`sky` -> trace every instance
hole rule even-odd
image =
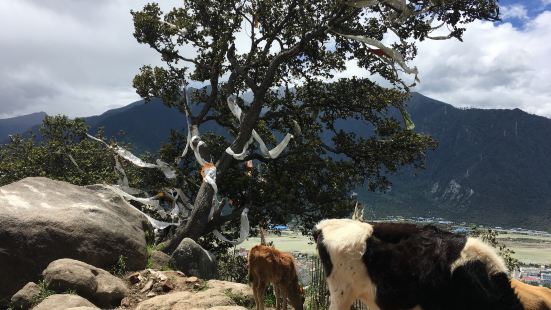
[[[132,35],[133,31],[130,9],[140,10],[147,0],[0,0],[0,119],[42,111],[51,114],[65,114],[71,117],[97,115],[109,109],[123,106],[140,99],[132,87],[132,79],[143,64],[160,65],[159,56],[147,46],[138,44]],[[463,43],[456,40],[438,41],[424,41],[419,44],[419,56],[411,63],[419,68],[421,82],[412,90],[459,107],[496,108],[519,108],[528,112],[551,118],[551,0],[501,0],[500,4],[503,21],[498,23],[478,22],[468,24]],[[351,64],[343,76],[366,76],[366,72]],[[176,0],[163,0],[160,7],[166,11],[182,2]]]

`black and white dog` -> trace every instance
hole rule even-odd
[[[477,239],[451,233],[430,225],[420,226],[411,224],[385,223],[370,224],[347,219],[328,219],[317,224],[313,233],[321,260],[324,267],[330,292],[331,310],[348,310],[356,299],[360,299],[372,310],[404,310],[409,309],[424,310],[521,310],[523,307],[510,284],[505,264],[492,247]]]

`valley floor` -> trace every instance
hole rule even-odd
[[[551,265],[551,236],[540,236],[512,233],[501,233],[498,239],[515,252],[514,257],[520,260],[524,264],[538,264]],[[279,236],[275,234],[270,234],[266,236],[268,242],[273,242],[275,247],[282,251],[289,252],[296,252],[311,255],[316,254],[316,248],[311,237],[302,235],[298,233],[287,231]],[[252,237],[237,247],[248,250],[253,246],[260,243],[260,238]]]

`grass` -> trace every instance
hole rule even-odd
[[[240,293],[233,292],[231,289],[225,289],[224,294],[230,298],[236,305],[251,309],[255,307],[255,302],[246,296]]]
[[[545,236],[538,236],[522,234],[509,233],[507,234],[500,234],[497,239],[516,253],[513,256],[523,263],[530,264],[528,263],[537,264],[551,264],[551,237]]]
[[[120,255],[118,259],[116,264],[113,266],[111,270],[113,275],[120,277],[124,276],[127,270],[126,267],[126,258],[124,255]]]
[[[152,268],[153,264],[152,253],[156,250],[154,245],[147,244],[147,259],[146,268],[148,269]]]
[[[38,295],[33,298],[31,302],[33,306],[37,305],[38,304],[48,297],[52,295],[56,294],[56,292],[48,288],[47,284],[43,281],[39,281],[38,283],[39,291]]]

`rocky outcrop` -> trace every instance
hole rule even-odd
[[[84,297],[91,301],[96,305],[102,307],[112,307],[120,305],[120,301],[130,293],[123,281],[104,270],[82,262],[70,259],[60,259],[49,264],[47,268],[43,271],[44,281],[49,288],[57,292],[74,291],[79,295]]]
[[[113,192],[100,186],[82,187],[45,178],[27,178],[0,188],[0,262],[0,306],[27,282],[37,280],[42,270],[51,262],[60,258],[73,258],[98,267],[108,268],[115,265],[120,255],[126,256],[126,267],[131,271],[145,268],[147,257],[145,235],[144,231],[149,228],[148,220],[134,208]]]
[[[95,307],[91,302],[79,296],[71,294],[56,294],[50,296],[43,300],[43,301],[33,308],[33,310],[64,310],[73,308],[78,307],[78,309],[82,309],[81,307],[88,307],[84,309],[100,309]]]
[[[12,296],[11,300],[11,304],[14,309],[19,309],[24,310],[30,308],[33,302],[38,296],[40,292],[40,288],[37,284],[33,282],[29,282],[20,290]]]
[[[179,291],[157,296],[146,300],[137,305],[136,310],[154,309],[159,310],[207,309],[213,310],[217,309],[234,310],[241,310],[248,309],[244,306],[250,307],[254,306],[254,299],[251,288],[247,285],[243,284],[214,280],[210,280],[204,284],[201,291]]]
[[[188,276],[196,276],[205,279],[212,279],[217,277],[217,264],[215,256],[204,249],[193,240],[189,238],[184,238],[173,253],[170,260],[171,267],[182,272]]]
[[[205,281],[194,276],[188,277],[179,271],[158,271],[150,269],[134,273],[126,277],[130,284],[131,294],[121,302],[121,307],[133,309],[211,309],[240,310],[254,307],[254,299],[251,288],[248,285],[237,283],[215,280]]]

